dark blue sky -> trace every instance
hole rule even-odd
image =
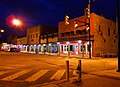
[[[41,24],[48,25],[57,26],[58,22],[63,21],[64,21],[64,17],[66,14],[70,16],[70,18],[74,18],[80,16],[84,14],[84,9],[87,5],[87,1],[89,0],[0,0],[0,28],[4,29],[5,31],[4,35],[5,34],[9,35],[10,34],[17,34],[19,35],[24,34],[25,30],[26,27],[35,26],[33,25]],[[115,1],[117,0],[96,0],[96,2],[93,2],[93,0],[91,0],[91,11],[104,16],[108,18],[113,18],[111,19],[115,20],[115,16],[116,14],[115,9],[116,3]],[[6,20],[8,16],[13,15],[22,19],[24,22],[26,26],[22,30],[20,29],[15,29],[14,27],[10,27],[6,24]],[[21,32],[21,34],[19,33],[17,32]]]

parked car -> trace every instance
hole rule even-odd
[[[16,48],[10,48],[10,52],[20,52],[20,49]]]

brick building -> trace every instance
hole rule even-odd
[[[77,22],[77,27],[73,27],[75,26],[75,21],[81,21],[86,22],[86,18],[87,17],[83,16],[69,20],[69,24],[67,25],[66,26],[65,21],[61,22],[59,22],[58,27],[58,33],[60,45],[60,53],[69,54],[69,55],[74,54],[76,54],[80,56],[84,56],[88,57],[89,55],[89,51],[91,48],[91,55],[94,56],[99,56],[106,55],[104,56],[111,55],[117,55],[118,51],[118,30],[116,30],[115,23],[111,20],[105,18],[105,17],[98,15],[94,13],[92,13],[90,17],[90,35],[91,47],[89,45],[89,34],[87,28],[87,26],[83,26],[84,24],[85,23]],[[82,27],[79,27],[80,26]],[[68,43],[70,44],[67,44]]]
[[[56,48],[57,43],[56,43],[58,40],[58,36],[57,31],[58,31],[57,27],[52,26],[40,25],[36,25],[38,26],[34,26],[27,29],[27,44],[29,45],[25,45],[23,46],[26,52],[27,51],[31,53],[31,52],[34,53],[35,53],[36,49],[38,52],[49,52],[47,51],[53,52],[57,52],[52,50],[55,50]]]

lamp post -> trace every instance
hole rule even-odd
[[[89,30],[89,58],[91,58],[91,43],[90,36],[91,38],[90,33],[90,0],[88,0],[88,9],[87,7],[88,11],[88,18],[87,16],[88,21],[87,19]]]
[[[0,33],[1,42],[0,40],[1,44],[3,41],[2,42],[3,37],[2,39],[2,33],[4,33],[4,31],[5,30],[1,29],[0,30],[1,35]]]

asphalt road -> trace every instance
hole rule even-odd
[[[26,87],[34,85],[46,83],[50,82],[57,81],[64,79],[65,79],[65,72],[66,72],[64,64],[60,63],[60,65],[55,64],[51,62],[49,62],[53,56],[44,55],[30,54],[10,52],[0,52],[0,87]],[[70,77],[74,76],[73,75],[73,70],[70,70]],[[46,60],[47,57],[47,62]]]
[[[0,51],[0,87],[26,87],[38,85],[47,83],[52,82],[54,82],[59,81],[65,79],[66,71],[66,60],[69,60],[70,66],[69,64],[70,70],[70,77],[74,77],[77,75],[74,75],[75,70],[77,67],[79,58],[71,58],[55,56],[44,55],[34,54],[22,53],[8,52],[4,52]],[[83,78],[85,75],[87,79],[89,75],[92,75],[97,76],[97,74],[93,74],[93,73],[97,73],[102,72],[108,70],[117,70],[117,58],[94,58],[90,59],[80,58],[82,62],[82,74]],[[113,79],[112,77],[111,79]],[[101,79],[101,76],[100,77]]]

